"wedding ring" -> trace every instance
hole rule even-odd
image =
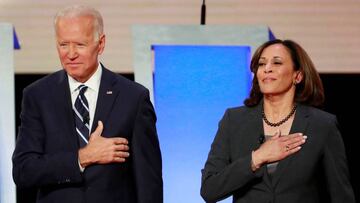
[[[289,147],[290,148],[287,144],[286,146],[286,151],[289,151]]]

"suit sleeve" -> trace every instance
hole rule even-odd
[[[162,169],[162,161],[158,138],[155,123],[156,125],[156,116],[152,105],[149,98],[149,93],[146,89],[141,97],[139,102],[138,107],[131,146],[134,166],[133,167],[135,178],[135,182],[137,193],[137,199],[138,203],[163,203],[163,192]]]
[[[341,203],[345,202],[349,203],[356,202],[351,184],[349,180],[349,173],[348,169],[345,149],[341,135],[338,128],[338,124],[336,118],[330,120],[329,136],[328,134],[324,150],[324,157],[323,161],[325,172],[325,176],[328,183],[328,188],[330,196],[331,202],[336,203]]]
[[[228,109],[219,124],[219,127],[215,138],[213,142],[204,168],[202,172],[201,195],[206,202],[216,202],[231,196],[234,191],[239,190],[246,190],[248,184],[256,178],[262,176],[264,168],[262,167],[256,172],[251,171],[251,153],[248,154],[236,160],[231,160],[230,152],[231,152],[230,146],[231,136],[235,136],[229,131],[232,125],[229,111]]]
[[[46,149],[46,142],[47,136],[45,132],[43,119],[40,113],[41,109],[38,97],[37,98],[33,91],[28,91],[24,89],[21,117],[21,127],[20,125],[15,149],[12,160],[13,162],[13,175],[14,181],[18,187],[41,187],[51,185],[58,185],[76,183],[81,182],[82,178],[79,169],[77,151],[68,151],[49,153]]]

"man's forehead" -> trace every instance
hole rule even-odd
[[[91,24],[92,24],[94,20],[94,17],[90,15],[83,15],[79,16],[67,16],[59,17],[58,22],[59,23],[75,23],[79,22],[83,24],[83,23],[88,24],[86,23]]]

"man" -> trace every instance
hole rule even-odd
[[[115,203],[159,203],[163,202],[161,154],[155,126],[156,118],[147,89],[108,70],[99,62],[98,57],[103,52],[105,45],[105,36],[103,32],[103,22],[100,13],[92,8],[81,6],[72,6],[61,11],[57,14],[54,21],[57,44],[57,49],[63,69],[35,82],[24,90],[21,117],[21,124],[13,157],[13,174],[14,180],[18,187],[38,187],[37,202],[82,202],[90,203],[94,202]]]

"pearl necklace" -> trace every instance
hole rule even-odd
[[[272,127],[277,127],[281,125],[286,122],[286,121],[290,119],[291,116],[295,113],[297,106],[296,104],[295,104],[291,111],[285,118],[280,121],[276,123],[273,123],[269,121],[266,117],[265,113],[264,112],[264,107],[262,110],[262,117],[266,124]]]

